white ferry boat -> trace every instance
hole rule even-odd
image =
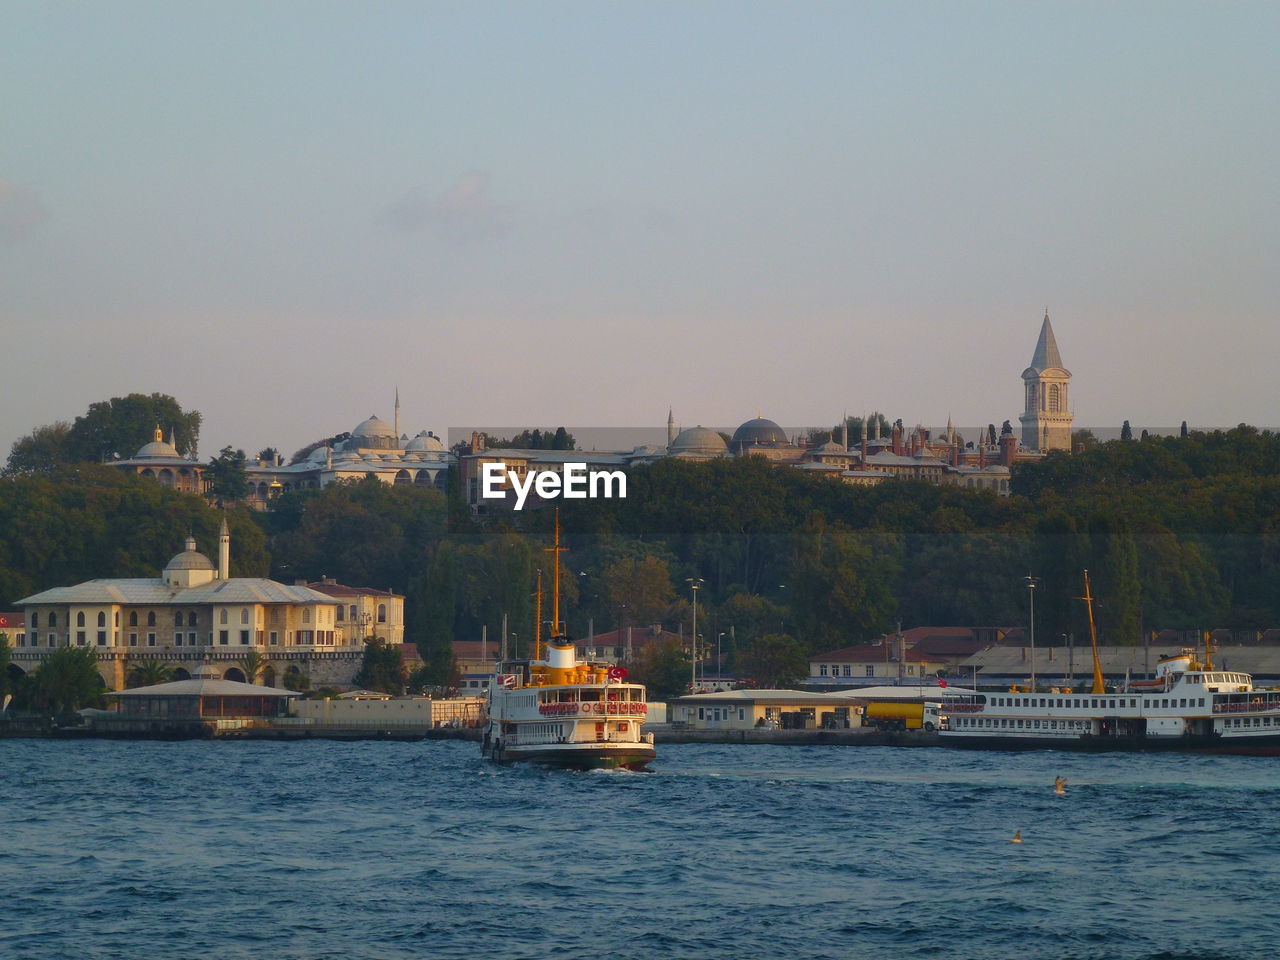
[[[944,697],[942,711],[949,719],[939,734],[941,744],[982,749],[1171,750],[1280,756],[1280,690],[1255,688],[1250,674],[1214,669],[1212,662],[1213,649],[1206,635],[1203,661],[1191,649],[1159,660],[1154,679],[1129,681],[1107,691],[1098,659],[1090,607],[1090,624],[1094,650],[1094,679],[1090,693],[1073,692],[1067,688],[1036,691],[1016,689],[1005,692]],[[1091,602],[1086,572],[1086,603]]]
[[[611,768],[642,769],[655,757],[654,736],[640,732],[648,711],[645,686],[627,682],[627,670],[607,662],[577,659],[574,643],[562,635],[551,638],[542,657],[540,638],[535,641],[534,659],[500,660],[487,695],[487,718],[482,744],[483,755],[499,762],[525,761],[575,769]],[[552,624],[559,628],[559,526],[557,514],[554,545],[550,550],[555,557]],[[541,574],[535,623],[541,624]]]

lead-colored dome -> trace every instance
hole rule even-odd
[[[728,449],[722,437],[714,430],[699,425],[682,431],[672,442],[667,450],[670,455],[686,454],[711,455],[727,455]]]
[[[429,434],[428,432],[424,431],[417,435],[410,441],[406,447],[406,451],[443,451],[444,447],[443,442],[438,438]]]
[[[165,458],[174,459],[182,458],[175,446],[164,440],[152,440],[139,449],[135,455],[135,459]]]
[[[372,414],[368,419],[359,424],[352,432],[352,437],[377,438],[396,440],[397,436],[393,427]]]
[[[790,442],[782,428],[773,421],[763,418],[756,418],[746,422],[739,426],[733,435],[732,442],[736,444],[761,445],[786,445]]]
[[[165,567],[165,571],[184,570],[201,570],[212,571],[216,568],[209,558],[195,549],[195,539],[189,536],[185,542],[185,550],[174,556]]]

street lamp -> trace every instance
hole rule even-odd
[[[697,598],[698,590],[705,581],[701,578],[686,578],[686,582],[691,585],[692,597],[692,626],[691,649],[692,654],[691,671],[691,693],[697,693]]]
[[[721,656],[722,642],[725,632],[722,631],[717,634],[717,651],[716,672],[717,682],[723,682],[723,669]]]
[[[1036,682],[1035,643],[1034,601],[1035,591],[1040,582],[1039,578],[1029,575],[1023,578],[1028,588],[1030,605],[1029,612],[1031,663],[1031,692],[1035,692],[1037,688]]]

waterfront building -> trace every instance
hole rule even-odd
[[[304,584],[309,589],[333,598],[337,605],[335,622],[340,646],[358,646],[370,636],[377,636],[392,645],[402,645],[404,641],[404,597],[391,591],[367,587],[354,587],[338,583],[332,577]]]
[[[113,713],[92,715],[91,726],[98,731],[121,734],[189,736],[213,735],[218,730],[264,725],[269,719],[284,716],[290,699],[301,696],[294,691],[224,679],[217,667],[211,664],[200,664],[190,678],[106,694],[106,699],[116,707]]]
[[[894,642],[852,646],[824,652],[809,657],[809,670],[808,685],[816,687],[876,683],[917,683],[923,677],[932,676],[947,666],[946,661],[924,652],[918,652],[895,638]]]
[[[687,695],[670,701],[670,716],[673,724],[686,728],[710,730],[767,728],[772,729],[801,729],[842,728],[859,725],[855,720],[860,700],[852,696],[845,697],[791,690],[745,689],[720,692]]]
[[[98,579],[43,591],[19,601],[27,622],[10,659],[24,673],[32,671],[57,646],[93,647],[97,653],[99,670],[109,689],[122,689],[131,670],[143,662],[157,661],[173,669],[174,680],[189,679],[198,666],[211,663],[226,680],[246,682],[244,656],[254,650],[264,664],[260,677],[267,686],[297,687],[303,684],[348,686],[361,665],[364,644],[340,627],[337,616],[338,599],[304,585],[285,585],[267,578],[230,577],[230,536],[224,518],[219,536],[217,565],[197,549],[192,537],[156,578]]]

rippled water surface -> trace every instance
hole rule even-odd
[[[931,749],[667,745],[650,773],[571,773],[487,764],[471,743],[175,743],[0,740],[0,809],[5,813],[0,879],[5,898],[0,957],[27,960],[75,958],[710,958],[1246,958],[1274,956],[1280,942],[1280,759],[1156,755],[987,754]],[[1052,792],[1057,773],[1069,780],[1065,797]]]

